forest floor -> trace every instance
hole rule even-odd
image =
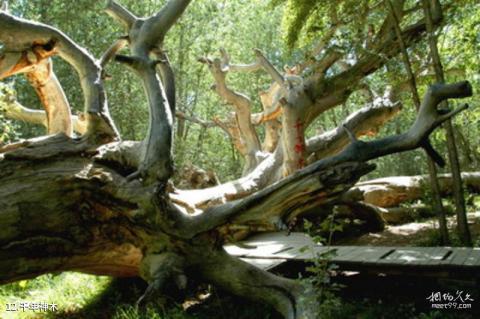
[[[138,279],[117,279],[68,272],[56,275],[49,274],[30,280],[26,280],[0,287],[0,319],[71,319],[248,319],[281,319],[278,315],[266,306],[246,301],[214,288],[199,290],[197,297],[191,297],[189,303],[180,303],[170,302],[168,307],[153,307],[145,313],[139,313],[133,306],[146,287],[144,282]],[[365,319],[400,319],[405,318],[428,319],[479,318],[478,311],[448,312],[440,310],[433,311],[418,306],[419,303],[425,303],[423,292],[412,298],[418,288],[430,289],[435,284],[423,279],[408,282],[397,278],[374,280],[370,277],[359,277],[353,292],[346,288],[342,289],[337,296],[331,299],[323,319],[342,319],[346,318]],[[431,218],[401,225],[387,226],[385,230],[379,233],[369,233],[339,240],[334,244],[351,245],[428,246],[438,246],[438,237],[435,230],[435,220]],[[46,314],[5,312],[5,304],[23,301],[44,301],[58,304],[58,312]],[[480,244],[480,212],[470,212],[468,216],[472,237],[476,246]],[[455,216],[449,216],[448,221],[450,230],[455,230]],[[473,307],[479,308],[480,304],[476,302]],[[405,286],[399,288],[399,283]]]
[[[361,245],[384,246],[437,246],[439,237],[437,235],[438,223],[435,218],[430,218],[419,221],[398,225],[387,225],[384,231],[377,233],[368,233],[358,237],[347,238],[339,240],[336,244],[343,245]],[[480,239],[480,211],[478,212],[472,212],[468,214],[468,222],[470,231],[475,244],[475,239]],[[447,219],[448,229],[452,230],[456,228],[456,216],[449,216]],[[455,245],[455,238],[452,243]],[[479,246],[477,241],[475,246]]]

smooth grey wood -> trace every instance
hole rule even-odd
[[[480,265],[480,248],[474,248],[468,259],[466,260],[464,264],[465,266],[469,266]]]
[[[449,261],[449,264],[454,265],[463,265],[471,253],[472,251],[472,249],[468,248],[456,248],[454,249],[453,250],[454,254],[452,259],[450,263]]]
[[[438,264],[446,258],[449,258],[451,254],[453,254],[452,250],[450,248],[442,247],[436,247],[432,252],[431,257],[428,261],[420,262],[420,264],[431,265]]]
[[[388,253],[393,249],[395,248],[391,247],[368,247],[368,249],[364,250],[361,255],[356,258],[355,261],[361,263],[375,263]]]
[[[287,261],[286,259],[262,259],[246,258],[242,258],[240,259],[252,265],[265,270],[269,270]]]
[[[358,247],[353,246],[345,249],[339,248],[338,247],[337,253],[338,251],[338,255],[332,257],[332,262],[334,262],[339,261],[337,262],[353,261],[364,253],[365,251],[364,247],[362,247],[358,246]]]

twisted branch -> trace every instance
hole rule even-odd
[[[12,75],[19,72],[24,72],[27,66],[34,64],[23,52],[33,51],[37,53],[37,57],[47,58],[38,54],[40,48],[49,55],[57,54],[71,65],[78,73],[85,100],[85,113],[87,117],[87,136],[97,141],[108,141],[118,137],[118,133],[109,115],[106,98],[101,78],[101,67],[93,57],[84,49],[79,46],[67,36],[58,30],[49,26],[15,17],[3,11],[0,14],[0,26],[3,30],[0,34],[0,40],[4,43],[7,50],[6,56],[0,60],[0,78]]]

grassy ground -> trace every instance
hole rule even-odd
[[[77,319],[207,319],[281,319],[276,313],[267,307],[242,300],[221,292],[212,291],[211,296],[206,302],[189,308],[186,312],[179,306],[173,305],[167,309],[158,308],[151,308],[145,313],[140,313],[132,306],[145,287],[144,283],[135,279],[117,279],[68,272],[58,275],[45,275],[33,280],[24,281],[0,287],[0,319],[31,319],[35,318],[58,319],[68,318]],[[425,319],[474,318],[468,313],[455,313],[442,311],[424,312],[415,309],[415,305],[407,302],[387,302],[376,299],[366,298],[355,300],[349,299],[337,299],[332,302],[325,318],[354,319],[375,319],[379,318],[390,319],[412,318]],[[58,312],[36,313],[32,311],[6,312],[5,304],[19,302],[52,302],[58,305]]]
[[[145,283],[138,279],[114,279],[107,277],[89,275],[71,272],[66,272],[59,275],[44,275],[32,280],[27,280],[7,285],[0,286],[0,319],[61,319],[65,318],[74,319],[203,319],[210,318],[249,319],[253,318],[278,319],[272,310],[261,305],[256,305],[225,295],[220,296],[214,289],[209,299],[200,306],[191,306],[187,312],[183,310],[181,305],[170,304],[168,309],[153,306],[143,313],[139,313],[133,306],[146,287]],[[59,310],[54,312],[24,311],[20,310],[15,312],[7,311],[7,304],[16,303],[18,307],[23,302],[56,304]],[[236,314],[233,318],[232,313]]]
[[[65,318],[78,319],[281,319],[274,311],[266,306],[245,301],[220,291],[210,290],[210,297],[203,302],[190,307],[185,312],[182,306],[171,302],[167,309],[159,307],[152,307],[145,313],[139,313],[133,306],[146,287],[145,283],[138,279],[113,279],[109,277],[95,276],[69,272],[56,275],[44,275],[32,280],[22,281],[0,287],[0,319],[61,319]],[[352,296],[342,295],[343,299],[337,298],[332,299],[325,312],[325,319],[346,319],[350,318],[361,319],[399,319],[406,318],[429,319],[472,318],[480,314],[469,311],[455,312],[418,310],[411,300],[396,300],[396,295],[387,289],[387,293],[378,297],[367,296],[356,293]],[[405,225],[388,227],[383,233],[366,235],[352,239],[354,244],[384,244],[433,246],[437,245],[438,237],[429,220]],[[21,302],[57,304],[57,312],[7,311],[7,304],[15,304],[19,307]],[[472,222],[470,226],[477,247],[480,243],[480,213],[469,215]],[[357,286],[366,291],[381,289],[372,287],[372,282],[367,281]],[[477,202],[473,206],[477,212],[480,205],[480,197],[476,197]],[[384,280],[380,284],[390,289],[395,283],[386,284]],[[480,300],[476,301],[473,306],[479,308]]]

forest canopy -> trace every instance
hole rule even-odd
[[[328,44],[347,51],[362,45],[359,33],[368,32],[369,25],[379,26],[386,11],[380,1],[361,1],[364,6],[378,6],[375,14],[365,15],[350,1],[327,1],[320,4],[316,1],[233,1],[219,2],[202,0],[194,2],[171,31],[166,43],[178,83],[178,110],[208,122],[215,116],[222,117],[230,111],[227,107],[222,107],[223,101],[210,88],[213,82],[206,67],[197,62],[198,57],[214,54],[220,48],[225,48],[235,62],[248,63],[254,59],[252,48],[258,48],[265,52],[270,61],[280,68],[303,62],[313,46],[332,29],[334,23],[329,13],[334,6],[346,24],[336,28],[334,38],[339,39]],[[30,2],[10,1],[10,11],[26,18],[52,24],[99,56],[122,30],[104,14],[99,14],[105,5],[101,2],[79,1],[68,3],[61,1],[40,1]],[[450,2],[443,28],[449,32],[440,32],[439,46],[449,81],[468,78],[475,87],[480,81],[478,74],[478,26],[480,19],[475,1]],[[192,163],[204,169],[214,169],[222,182],[240,176],[243,159],[231,145],[220,127],[205,128],[187,120],[180,133],[183,143],[177,143],[175,159],[179,168]],[[110,64],[108,72],[116,81],[107,81],[108,89],[117,93],[109,96],[111,112],[124,139],[138,139],[145,135],[148,107],[142,96],[142,89],[135,80],[118,65]],[[463,128],[460,142],[469,144],[461,148],[460,155],[466,170],[474,168],[479,161],[477,140],[480,115],[476,108],[454,119]],[[309,127],[307,137],[336,127],[348,114],[362,107],[369,97],[355,92],[346,102],[344,107],[330,110]],[[268,87],[272,80],[265,74],[257,72],[248,74],[235,73],[229,74],[229,85],[253,98],[254,111],[261,110],[258,92]],[[387,62],[386,66],[365,80],[375,93],[383,93],[386,86],[405,85],[406,75],[399,56]],[[402,155],[405,160],[399,161],[391,157],[380,159],[373,176],[404,175],[420,174],[426,171],[426,166],[407,164],[420,155],[416,150]],[[60,59],[55,58],[55,69],[75,112],[81,111],[83,106],[82,96],[76,76],[72,76],[72,69]],[[402,90],[401,98],[404,109],[395,120],[386,124],[380,133],[386,135],[404,128],[414,117],[412,99],[407,90]],[[16,91],[17,98],[24,107],[40,108],[39,102],[34,92],[22,77],[16,77],[14,86],[12,77],[3,82]],[[40,135],[45,131],[42,127],[9,121],[8,129],[4,130],[3,142]],[[151,14],[162,5],[163,1],[149,1],[145,4],[125,1],[125,5],[142,17]],[[420,55],[428,45],[424,40],[412,47],[412,60],[419,73],[433,72],[424,69],[427,57]],[[432,135],[432,143],[444,154],[444,134],[439,130]],[[420,78],[420,90],[424,90],[434,77]],[[340,65],[336,65],[332,72],[339,72]],[[84,12],[80,15],[70,15],[70,12]],[[413,1],[406,6],[414,6],[417,1]],[[361,15],[365,20],[357,19],[355,15]],[[89,25],[78,29],[77,25]],[[461,152],[471,150],[470,154]]]

